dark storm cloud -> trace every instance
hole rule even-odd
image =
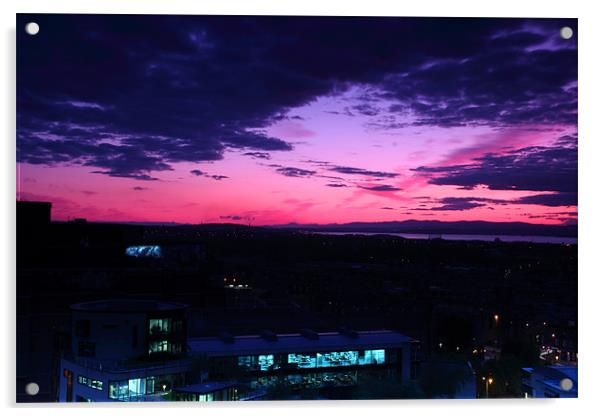
[[[469,123],[574,123],[576,106],[576,39],[564,42],[545,40],[558,34],[558,27],[569,25],[576,29],[576,20],[375,18],[192,16],[18,15],[18,27],[35,19],[45,30],[35,37],[17,31],[17,101],[18,161],[39,164],[78,164],[100,168],[96,171],[110,176],[152,180],[154,172],[172,169],[173,163],[221,160],[227,148],[266,153],[292,150],[292,144],[264,133],[265,127],[286,116],[288,111],[326,94],[339,93],[354,85],[371,85],[396,104],[390,109],[393,114],[414,112],[417,124],[458,125]],[[353,110],[367,116],[378,113],[368,97]]]
[[[441,205],[428,208],[425,210],[442,211],[463,211],[485,206],[488,204],[499,204],[506,205],[509,201],[497,199],[474,197],[446,197],[435,200]]]
[[[336,165],[330,162],[325,161],[313,160],[305,160],[304,162],[314,165],[318,167],[342,174],[351,175],[356,175],[367,176],[375,178],[394,178],[399,176],[399,174],[391,172],[377,171],[369,170],[355,167],[343,166]],[[335,179],[342,179],[340,178],[332,178]]]
[[[431,210],[436,211],[461,211],[468,210],[479,207],[485,206],[485,204],[476,202],[466,201],[456,201],[452,202],[436,207],[432,207]]]
[[[271,159],[270,153],[266,152],[245,152],[247,153],[243,153],[243,155],[248,156],[250,156],[257,159],[263,159],[267,160]]]
[[[260,134],[246,134],[241,132],[241,133],[228,137],[224,137],[222,140],[227,146],[237,148],[245,148],[258,149],[272,151],[289,151],[293,149],[292,145],[282,140],[265,136]]]
[[[315,171],[298,168],[292,167],[278,167],[275,171],[285,176],[294,177],[308,177],[312,176],[316,173]]]
[[[375,177],[380,178],[393,178],[399,176],[397,173],[374,171],[359,168],[343,166],[334,166],[328,169],[338,173],[352,175],[359,175]]]
[[[516,203],[523,204],[531,204],[549,206],[553,207],[560,206],[577,206],[578,200],[577,192],[560,192],[556,193],[535,195],[520,198],[514,202]]]
[[[577,189],[577,156],[576,137],[567,136],[558,141],[555,146],[545,147],[536,146],[523,148],[505,153],[490,153],[474,159],[473,163],[469,164],[437,167],[419,167],[414,171],[432,176],[429,182],[438,185],[454,185],[467,189],[471,189],[479,185],[483,185],[493,190],[517,190],[562,192],[575,193]],[[567,140],[571,141],[570,145],[566,144]]]
[[[481,124],[499,126],[523,124],[577,124],[577,57],[576,40],[563,41],[558,34],[558,27],[550,21],[523,31],[496,34],[488,39],[488,46],[478,53],[458,59],[435,59],[412,68],[406,72],[387,76],[381,85],[384,92],[381,96],[394,102],[389,109],[390,114],[414,114],[414,125],[435,125],[447,127]],[[394,118],[388,121],[384,120],[375,125],[381,128],[406,126]]]
[[[229,176],[219,175],[214,175],[208,174],[200,170],[196,169],[190,171],[191,174],[195,176],[199,176],[208,178],[220,181],[220,180],[229,178],[227,177]]]
[[[391,192],[401,190],[401,188],[395,187],[391,185],[385,184],[386,185],[365,186],[358,186],[362,189],[379,192]]]
[[[577,193],[563,192],[553,193],[535,195],[513,199],[503,199],[472,197],[448,197],[437,199],[432,199],[431,203],[441,204],[427,208],[414,208],[414,210],[431,210],[435,211],[460,210],[467,210],[479,207],[486,206],[490,209],[494,209],[490,205],[529,204],[540,205],[553,207],[568,206],[577,206]],[[565,215],[576,215],[576,213],[570,212],[564,212]]]
[[[419,167],[414,171],[431,177],[429,182],[436,185],[454,185],[462,189],[469,190],[481,185],[493,190],[542,191],[540,195],[527,196],[512,200],[505,201],[520,204],[533,204],[549,206],[577,206],[577,136],[562,136],[550,147],[536,146],[528,147],[502,153],[490,153],[474,159],[473,163],[461,165],[430,167]],[[477,203],[482,202],[498,203],[502,201],[472,198],[468,203]]]

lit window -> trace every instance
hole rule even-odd
[[[337,352],[317,353],[317,367],[330,367],[345,366],[358,365],[358,351],[345,351],[341,352]]]
[[[274,356],[270,354],[271,355],[259,355],[258,358],[259,369],[263,371],[271,370],[274,366]]]
[[[140,378],[117,381],[109,381],[109,399],[126,400],[132,397],[155,393],[154,389],[155,385],[155,377],[148,377],[144,378]]]
[[[161,319],[150,319],[149,322],[149,330],[151,334],[164,332],[163,329],[163,320]]]
[[[363,365],[375,365],[373,364],[379,365],[385,363],[385,349],[380,349],[378,350],[365,350],[363,359],[360,359],[360,364]]]
[[[142,395],[146,394],[146,379],[144,378],[140,378],[136,379],[130,379],[128,382],[128,388],[130,396],[135,396]]]
[[[149,354],[156,353],[164,352],[168,352],[169,348],[169,344],[167,340],[162,340],[160,341],[154,341],[150,342],[149,347]]]
[[[91,388],[99,390],[103,390],[103,383],[101,380],[97,380],[80,375],[78,377],[78,382],[79,384],[87,386]]]
[[[151,376],[146,378],[146,394],[153,394],[155,391],[155,377]]]
[[[313,354],[309,355],[301,354],[288,354],[288,364],[296,364],[298,368],[316,368],[316,356]]]
[[[154,334],[171,333],[178,332],[182,330],[183,324],[181,320],[172,320],[172,318],[164,318],[162,319],[149,319],[149,333]]]
[[[252,370],[256,369],[256,363],[257,361],[255,356],[239,356],[238,359],[238,366],[241,367],[245,368],[247,370]]]
[[[113,381],[109,382],[109,397],[113,399],[123,400],[129,396],[129,385],[128,380],[123,380],[121,381]]]

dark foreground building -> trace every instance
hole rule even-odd
[[[413,351],[418,343],[410,338],[393,331],[346,331],[319,333],[309,330],[288,334],[275,334],[270,332],[249,336],[232,336],[225,334],[216,337],[186,338],[186,306],[180,303],[131,300],[105,300],[72,305],[72,340],[70,353],[65,353],[60,363],[58,401],[139,401],[162,400],[206,401],[221,400],[248,400],[264,396],[268,389],[283,386],[292,390],[351,387],[358,385],[358,374],[367,371],[376,371],[408,381],[415,375],[417,364]]]

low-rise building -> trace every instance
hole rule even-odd
[[[358,384],[358,374],[364,371],[388,373],[393,377],[408,381],[416,376],[418,362],[415,353],[417,342],[397,332],[384,330],[364,331],[315,332],[307,329],[299,333],[277,334],[266,331],[259,335],[239,336],[222,335],[213,337],[187,338],[186,306],[180,303],[131,300],[106,300],[72,305],[72,351],[61,357],[60,366],[58,400],[63,402],[84,401],[130,401],[175,400],[189,401],[244,400],[261,397],[267,388],[284,385],[294,390],[303,389],[354,386]]]
[[[108,300],[83,303],[72,305],[72,339],[71,352],[61,358],[59,381],[59,401],[84,401],[137,400],[141,397],[166,394],[172,387],[185,384],[185,375],[190,366],[186,353],[186,305],[177,303],[133,300]]]
[[[300,333],[284,334],[265,333],[260,335],[242,336],[233,337],[226,335],[219,337],[191,338],[189,344],[191,353],[206,359],[209,378],[232,379],[246,383],[253,389],[267,388],[284,384],[296,389],[309,388],[353,386],[358,383],[358,373],[365,371],[387,372],[407,382],[416,376],[417,359],[414,350],[417,345],[416,341],[395,331],[382,330],[376,331],[347,331],[318,333],[306,330]]]
[[[524,377],[523,378],[523,390],[527,398],[578,398],[578,367],[571,365],[555,365],[553,366],[546,366],[535,368],[523,368]]]

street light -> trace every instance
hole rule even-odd
[[[485,382],[486,390],[486,398],[489,398],[489,385],[493,384],[493,380],[494,381],[492,377],[487,378],[483,377],[482,376],[482,380]]]

